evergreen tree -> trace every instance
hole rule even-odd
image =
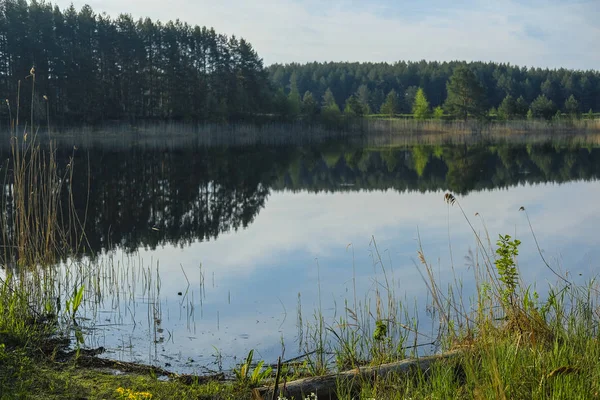
[[[365,108],[363,104],[358,100],[356,96],[352,95],[347,99],[344,110],[344,114],[345,114],[351,117],[361,117],[365,115]]]
[[[416,94],[414,102],[412,106],[412,110],[414,118],[418,120],[423,120],[429,118],[430,114],[430,110],[429,103],[422,88],[419,88]]]
[[[311,121],[317,114],[319,109],[317,104],[311,92],[310,91],[306,91],[303,97],[302,106],[301,111],[303,116]]]
[[[539,118],[550,119],[556,114],[557,108],[552,100],[550,100],[544,95],[539,95],[531,104],[530,108],[533,118]]]
[[[323,108],[332,108],[332,109],[337,107],[337,108],[339,112],[339,107],[336,102],[334,95],[330,88],[327,88],[323,96],[322,107]]]
[[[513,118],[517,113],[517,103],[511,95],[507,95],[504,99],[501,104],[498,108],[498,115],[499,119],[504,120],[508,120]]]
[[[526,118],[527,115],[529,110],[529,106],[523,97],[524,96],[520,96],[517,100],[515,106],[515,115],[521,118]]]
[[[411,113],[412,111],[412,105],[414,104],[417,92],[419,88],[416,86],[410,86],[405,90],[403,98],[401,111],[405,113]]]
[[[290,91],[288,95],[289,104],[290,110],[290,114],[293,118],[300,114],[302,104],[300,96],[297,85],[297,78],[295,72],[290,76]]]
[[[281,87],[276,93],[273,100],[274,108],[274,112],[278,115],[285,119],[290,118],[291,114],[291,109],[289,100],[284,91]]]
[[[336,102],[333,94],[331,89],[327,88],[323,97],[323,105],[321,110],[321,114],[323,121],[327,124],[332,125],[336,125],[340,122],[341,112],[339,107]]]
[[[359,87],[355,94],[359,102],[362,104],[364,112],[367,115],[371,113],[370,101],[371,99],[371,93],[367,85],[363,84],[359,86]]]
[[[531,108],[527,111],[526,118],[529,120],[533,119],[534,117],[533,113],[531,109]]]
[[[438,106],[434,109],[433,114],[433,118],[437,120],[442,120],[444,115],[444,111],[442,107],[440,106]]]
[[[381,106],[380,113],[389,116],[390,118],[394,117],[397,112],[398,108],[398,96],[395,90],[392,89],[386,97],[385,102]]]
[[[447,84],[447,92],[448,94],[445,105],[445,109],[450,113],[460,119],[467,120],[470,115],[478,117],[482,115],[484,108],[484,91],[483,87],[473,72],[465,66],[461,65],[455,69],[453,74]]]
[[[16,91],[16,84],[21,79],[23,91],[31,87],[33,79],[25,77],[32,66],[36,66],[36,86],[40,99],[34,99],[34,106],[46,111],[41,95],[47,94],[53,118],[69,123],[85,121],[94,122],[109,119],[168,118],[192,120],[223,120],[247,117],[268,112],[275,96],[268,82],[268,76],[261,60],[248,42],[243,39],[218,34],[212,29],[189,25],[179,21],[164,24],[147,19],[137,21],[130,15],[123,14],[113,18],[95,13],[88,5],[77,11],[73,5],[62,11],[57,7],[45,2],[18,0],[5,0],[0,7],[0,85],[11,97]],[[21,104],[21,112],[28,115],[31,102]]]
[[[564,108],[565,112],[571,116],[572,117],[577,117],[579,113],[579,103],[572,94],[570,96],[565,102]]]

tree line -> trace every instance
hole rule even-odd
[[[320,112],[326,119],[335,114],[358,116],[373,114],[395,115],[400,114],[411,114],[416,119],[451,117],[463,119],[470,117],[496,117],[500,119],[535,118],[550,118],[558,113],[565,113],[572,117],[600,110],[600,72],[592,70],[584,71],[519,67],[508,64],[475,62],[409,62],[402,61],[394,63],[339,63],[275,64],[268,67],[271,80],[278,89],[276,96],[280,111],[293,118],[298,115],[309,118]]]
[[[513,66],[509,64],[449,62],[345,63],[276,64],[266,68],[251,44],[244,39],[217,33],[211,28],[189,25],[178,20],[164,23],[122,14],[116,17],[95,13],[89,5],[77,10],[72,6],[62,10],[43,0],[0,0],[0,96],[4,96],[6,106],[0,107],[2,121],[20,119],[22,124],[35,116],[39,123],[51,117],[54,123],[104,123],[113,121],[160,120],[204,121],[219,122],[268,119],[316,121],[338,123],[342,116],[361,117],[371,114],[410,114],[415,118],[477,118],[494,116],[500,119],[526,118],[550,118],[557,113],[566,113],[572,116],[600,110],[600,72],[593,71],[554,70]]]
[[[122,14],[115,18],[94,12],[87,4],[78,11],[72,6],[63,10],[41,0],[1,0],[0,5],[0,90],[7,100],[8,107],[2,107],[1,113],[14,119],[18,107],[22,115],[30,116],[31,106],[42,121],[48,111],[54,120],[76,122],[104,122],[114,120],[167,119],[227,121],[261,113],[270,107],[271,93],[267,73],[259,56],[247,40],[217,33],[211,28],[189,25],[178,20],[164,23],[147,18],[135,20],[131,15]]]
[[[281,191],[322,192],[359,191],[435,192],[448,190],[463,195],[476,191],[496,189],[526,184],[580,180],[597,180],[600,176],[600,148],[583,148],[576,146],[501,144],[492,146],[438,145],[419,145],[389,149],[366,148],[341,141],[312,146],[236,147],[209,148],[188,146],[167,151],[163,148],[126,147],[88,148],[82,145],[74,154],[72,148],[59,148],[55,154],[63,175],[66,164],[74,165],[69,189],[63,192],[63,215],[71,215],[68,206],[70,196],[81,221],[86,221],[86,242],[94,253],[117,246],[132,252],[142,246],[152,248],[167,244],[182,246],[198,241],[216,240],[223,233],[243,229],[252,224],[272,193]],[[10,150],[0,150],[0,156],[10,156]]]

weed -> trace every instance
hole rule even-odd
[[[497,243],[498,247],[496,253],[499,257],[494,261],[499,274],[499,280],[503,283],[502,294],[502,302],[505,310],[510,310],[515,304],[515,292],[518,286],[518,278],[519,276],[516,265],[515,260],[518,253],[518,247],[521,243],[521,241],[517,239],[511,241],[511,236],[507,235],[500,235]]]
[[[252,363],[254,350],[250,350],[250,351],[244,362],[238,368],[234,368],[233,372],[239,384],[243,386],[256,387],[260,385],[261,383],[272,375],[272,367],[263,368],[264,360],[259,361],[253,368]]]
[[[120,387],[115,390],[115,391],[117,395],[118,399],[127,400],[143,400],[150,399],[152,398],[152,394],[148,392],[136,392],[130,389],[127,389]]]

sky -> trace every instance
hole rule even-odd
[[[600,65],[600,53],[597,49],[600,36],[600,0],[437,0],[419,1],[397,0],[261,0],[257,2],[245,0],[87,0],[74,0],[73,4],[78,9],[87,3],[97,12],[115,16],[122,13],[164,21],[179,19],[192,25],[214,27],[217,32],[245,38],[251,43],[267,65],[278,63],[325,61],[363,61],[384,62],[429,60],[446,61],[454,60],[506,62],[519,66],[582,69],[598,69]],[[62,8],[69,7],[71,0],[53,1]]]

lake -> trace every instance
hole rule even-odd
[[[491,256],[499,234],[508,234],[522,241],[518,261],[523,282],[535,286],[541,294],[559,278],[544,264],[580,283],[595,277],[600,263],[598,199],[600,195],[600,147],[565,143],[405,145],[383,146],[339,140],[318,144],[286,146],[220,146],[119,144],[62,146],[56,151],[59,168],[71,165],[73,176],[65,175],[80,223],[84,227],[79,256],[63,262],[57,269],[64,294],[84,283],[86,296],[77,318],[85,332],[85,347],[105,347],[108,358],[154,364],[176,372],[203,373],[231,368],[255,348],[255,358],[271,363],[311,351],[311,336],[322,315],[325,326],[337,332],[341,317],[348,321],[350,310],[363,310],[357,317],[370,326],[385,313],[394,312],[398,336],[405,330],[407,346],[417,344],[420,352],[436,352],[436,316],[432,314],[423,265],[417,252],[421,250],[441,286],[455,285],[466,304],[474,295],[474,268],[486,255],[477,241],[480,236]],[[443,200],[446,192],[454,193],[459,203],[452,205]],[[327,330],[329,342],[335,343],[335,335]]]

